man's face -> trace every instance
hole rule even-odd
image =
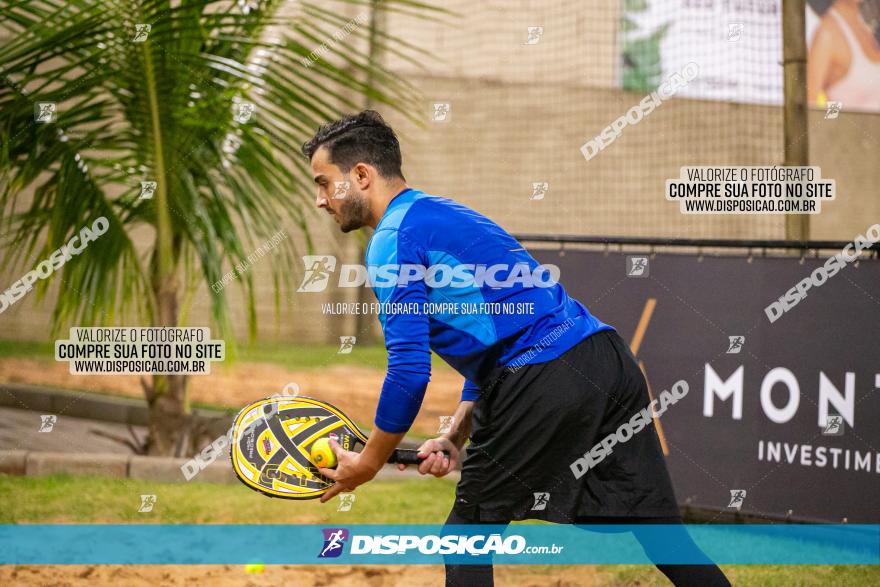
[[[311,160],[311,168],[317,188],[316,203],[317,207],[325,210],[335,219],[343,233],[358,229],[366,225],[370,217],[371,208],[370,203],[365,193],[360,190],[358,184],[352,177],[353,173],[344,173],[334,164],[330,162],[329,150],[325,147],[321,147],[313,156]]]

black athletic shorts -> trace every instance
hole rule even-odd
[[[578,479],[570,465],[651,402],[641,370],[626,344],[615,331],[603,331],[592,335],[556,359],[545,363],[498,370],[490,383],[483,387],[474,407],[472,432],[458,487],[454,509],[459,516],[476,521],[539,519],[557,523],[575,523],[575,519],[590,516],[622,516],[659,517],[680,515],[653,421],[623,443],[614,444],[611,454]]]

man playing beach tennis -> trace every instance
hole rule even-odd
[[[303,147],[318,187],[317,206],[332,215],[344,233],[367,226],[375,229],[366,252],[366,263],[375,295],[382,305],[380,315],[388,356],[388,369],[378,402],[373,431],[362,453],[347,452],[331,442],[340,464],[329,474],[336,483],[322,498],[322,502],[373,479],[416,418],[429,380],[431,349],[466,378],[451,430],[422,444],[420,473],[444,476],[456,467],[460,449],[470,440],[448,524],[506,524],[513,520],[536,519],[569,524],[681,524],[681,519],[653,421],[609,453],[601,462],[579,475],[573,465],[603,439],[650,404],[646,382],[630,350],[614,329],[591,315],[581,303],[569,297],[550,268],[540,266],[516,240],[491,220],[456,202],[409,188],[401,172],[401,149],[394,132],[375,111],[365,111],[325,125]],[[657,567],[677,585],[729,585],[722,572],[707,559],[701,565],[661,565]],[[447,565],[447,585],[474,587],[493,584],[492,565]],[[676,539],[682,548],[698,550],[682,527]],[[662,547],[636,534],[649,557]],[[337,182],[350,182],[345,198],[333,198]]]

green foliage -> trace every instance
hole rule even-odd
[[[282,16],[280,0],[248,2],[257,9],[242,9],[244,3],[210,1],[24,0],[0,2],[0,179],[0,233],[5,235],[3,264],[26,272],[99,216],[107,216],[111,228],[80,256],[74,256],[53,279],[38,281],[37,290],[43,296],[50,281],[62,283],[52,319],[56,334],[65,325],[107,325],[133,316],[142,324],[157,324],[159,310],[158,287],[169,277],[180,285],[179,293],[215,282],[281,229],[299,228],[310,246],[306,225],[314,191],[306,162],[299,154],[299,146],[322,123],[361,108],[366,96],[376,105],[412,113],[417,93],[407,82],[375,66],[368,56],[370,2],[346,2],[357,7],[359,19],[341,16],[341,4],[300,2],[296,16]],[[298,257],[292,234],[263,262],[271,267],[276,291],[289,286],[290,272]],[[212,320],[224,338],[230,335],[228,289],[216,295],[209,290]],[[381,35],[375,40],[388,52],[411,61],[424,54],[407,42]],[[252,336],[256,330],[253,271],[239,275]],[[435,10],[420,2],[395,0],[382,2],[386,10],[425,14]],[[34,109],[37,102],[57,103],[56,122],[35,123]],[[232,109],[242,102],[256,105],[255,117],[247,122],[237,122]],[[140,198],[141,180],[158,182],[153,199]],[[137,23],[151,25],[144,41],[134,42]],[[152,244],[143,250],[135,246],[135,231]],[[24,203],[20,193],[32,188],[33,200]]]
[[[658,87],[662,79],[662,63],[660,49],[661,43],[672,23],[668,22],[646,35],[631,16],[648,10],[647,0],[625,0],[621,19],[620,32],[623,37],[622,56],[622,87],[626,90],[638,92],[650,92]]]

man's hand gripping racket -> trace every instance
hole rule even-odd
[[[366,445],[367,437],[341,410],[325,402],[307,397],[276,396],[251,403],[240,411],[233,422],[230,452],[234,471],[239,479],[249,488],[270,496],[288,499],[329,499],[344,489],[346,482],[356,486],[372,478],[344,478],[351,462],[359,457],[356,453]],[[400,464],[401,469],[409,464],[420,465],[420,472],[434,474],[435,467],[439,471],[443,461],[455,463],[458,451],[451,452],[442,459],[437,455],[423,451],[432,441],[428,441],[418,450],[396,449],[387,462]],[[450,450],[444,446],[436,450]]]
[[[425,441],[418,450],[417,455],[420,460],[418,463],[399,463],[398,467],[401,471],[406,469],[408,464],[417,464],[419,473],[423,475],[432,475],[436,477],[442,477],[455,469],[458,463],[459,449],[449,438],[443,436]]]

